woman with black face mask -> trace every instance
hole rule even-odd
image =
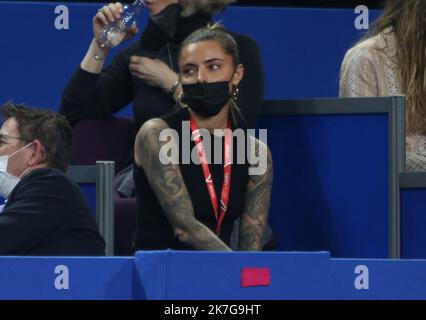
[[[61,111],[73,125],[81,120],[108,117],[132,102],[135,125],[135,133],[145,121],[171,112],[181,89],[178,82],[178,70],[177,57],[179,48],[183,40],[194,31],[207,25],[215,14],[219,13],[235,0],[146,0],[146,10],[150,11],[149,21],[140,39],[118,53],[109,65],[104,65],[109,52],[108,48],[102,48],[97,41],[99,35],[106,24],[118,20],[122,14],[123,6],[119,3],[112,3],[101,8],[93,18],[93,39],[83,60],[64,90],[61,107]],[[239,85],[239,96],[245,121],[240,124],[254,129],[257,110],[263,101],[263,74],[258,46],[252,38],[243,35],[232,33],[239,47],[241,61],[245,67],[246,75]],[[121,197],[133,197],[132,179],[126,179],[122,186],[117,185],[116,189]],[[138,31],[134,28],[129,30],[126,39],[131,37]],[[131,155],[129,151],[129,165],[131,160]]]
[[[235,101],[235,92],[244,75],[244,67],[239,61],[237,44],[231,36],[216,26],[201,29],[193,33],[183,42],[179,57],[179,75],[182,91],[179,97],[180,104],[176,111],[168,115],[147,121],[136,135],[134,176],[136,185],[138,208],[138,230],[135,242],[135,250],[159,250],[163,249],[190,250],[230,251],[231,234],[236,220],[240,219],[238,250],[261,250],[263,236],[267,221],[272,181],[272,161],[270,152],[265,144],[254,138],[246,136],[246,131],[239,129],[240,111]],[[257,163],[250,158],[251,150],[257,156]]]

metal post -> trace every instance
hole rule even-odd
[[[114,166],[114,161],[97,161],[96,164],[96,217],[101,234],[104,238],[106,243],[106,255],[111,257],[114,253],[114,213],[113,190]]]
[[[399,96],[397,97],[392,97],[391,107],[389,111],[389,175],[390,179],[389,183],[390,211],[390,231],[389,236],[390,250],[390,258],[395,259],[400,259],[400,253],[401,242],[400,235],[401,231],[400,210],[400,201],[399,178],[400,173],[404,171],[405,165],[405,97]]]

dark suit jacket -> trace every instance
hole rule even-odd
[[[0,214],[0,255],[12,255],[83,256],[92,255],[96,256],[105,255],[105,243],[99,232],[94,218],[91,213],[88,203],[78,186],[71,181],[61,172],[50,168],[41,168],[33,171],[22,178],[10,195],[3,210]]]

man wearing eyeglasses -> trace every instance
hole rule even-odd
[[[64,117],[57,113],[45,110],[28,108],[20,105],[7,104],[0,109],[3,122],[0,131],[0,196],[6,200],[0,214],[0,255],[25,255],[68,256],[105,255],[105,243],[98,231],[97,226],[86,200],[79,188],[64,175],[70,161],[72,132],[68,123]]]

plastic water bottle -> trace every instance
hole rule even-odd
[[[126,4],[123,8],[123,13],[120,19],[105,26],[98,38],[99,45],[103,48],[111,48],[117,46],[123,39],[126,35],[127,31],[132,27],[140,13],[142,8],[146,5],[144,0],[136,0],[130,5]]]

